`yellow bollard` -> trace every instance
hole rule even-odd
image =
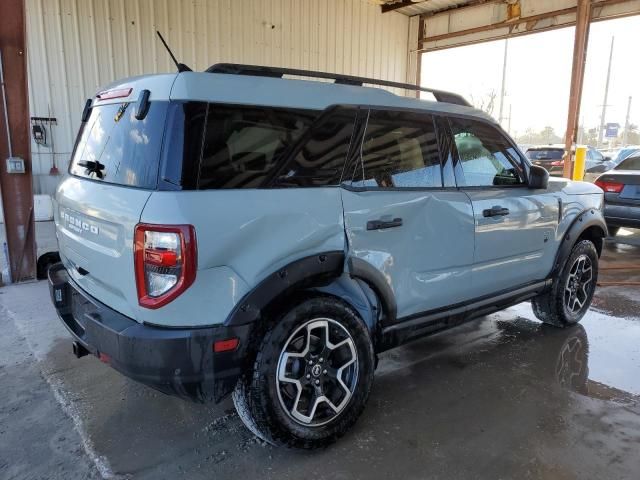
[[[573,172],[572,179],[574,180],[583,181],[585,173],[585,166],[587,150],[587,146],[577,146],[575,150],[575,156]]]

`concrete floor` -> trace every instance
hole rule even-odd
[[[336,445],[318,452],[301,452],[265,446],[244,429],[229,400],[217,406],[194,405],[158,393],[124,378],[92,356],[76,360],[71,353],[71,340],[55,316],[49,301],[46,283],[40,282],[0,289],[0,479],[62,479],[116,477],[143,479],[308,478],[356,479],[361,478],[523,478],[564,479],[639,478],[640,463],[640,287],[607,286],[597,289],[593,307],[579,326],[562,330],[541,326],[526,303],[383,354],[368,406],[355,428]],[[601,265],[601,281],[640,280],[640,235],[624,231],[615,243],[609,241]],[[610,266],[632,266],[633,270],[609,269]]]

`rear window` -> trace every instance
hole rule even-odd
[[[227,189],[258,188],[266,186],[282,166],[282,162],[291,154],[319,115],[318,111],[257,106],[248,106],[194,102],[176,103],[170,107],[162,171],[162,181],[186,190],[203,189]]]
[[[622,161],[614,170],[640,170],[640,156],[635,156],[633,157],[629,157]]]
[[[156,189],[159,161],[168,102],[151,102],[149,110],[145,118],[139,121],[135,117],[137,102],[112,104],[93,107],[89,119],[81,126],[69,170],[73,175],[107,183],[149,189]]]
[[[527,157],[532,160],[562,160],[565,151],[558,149],[529,149],[526,153]]]

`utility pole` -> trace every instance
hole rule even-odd
[[[630,113],[632,100],[632,96],[628,96],[628,103],[625,121],[625,125],[624,128],[622,145],[623,147],[627,145],[628,137],[628,132],[630,124],[629,121],[630,117]]]
[[[510,102],[509,106],[509,110],[508,125],[507,131],[511,136],[511,129],[512,111],[512,105]]]
[[[608,94],[610,82],[610,76],[612,63],[612,59],[614,47],[614,41],[616,37],[612,36],[609,60],[603,101],[600,126],[598,140],[598,148],[602,145],[605,127],[606,117],[606,111],[608,98]]]
[[[504,119],[503,115],[504,107],[504,103],[506,88],[506,74],[507,66],[508,44],[508,39],[509,38],[505,39],[504,48],[503,69],[502,76],[502,80],[500,98],[499,118],[499,122],[501,125]]]

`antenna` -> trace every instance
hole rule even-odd
[[[156,31],[157,34],[165,48],[168,52],[176,66],[178,70],[178,72],[185,72],[192,71],[192,69],[186,65],[182,63],[179,63],[166,42],[162,35],[159,31]]]

